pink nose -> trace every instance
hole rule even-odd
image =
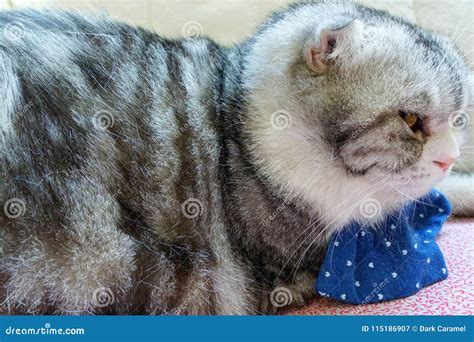
[[[455,162],[456,160],[456,158],[452,157],[446,157],[442,158],[438,158],[440,159],[434,161],[434,163],[438,166],[444,171],[448,170]]]

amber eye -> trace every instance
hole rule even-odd
[[[419,118],[416,114],[409,112],[403,111],[399,111],[399,114],[404,121],[405,121],[407,125],[411,128],[415,127],[419,120]]]
[[[408,113],[404,120],[410,128],[414,127],[418,120],[418,117],[411,113]]]
[[[399,111],[400,116],[405,122],[415,135],[417,139],[422,140],[423,140],[423,135],[425,134],[424,129],[423,121],[418,114],[410,112],[404,111]]]

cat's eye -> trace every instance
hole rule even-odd
[[[414,127],[418,120],[418,117],[412,113],[407,113],[407,114],[404,118],[404,120],[410,128]]]
[[[405,111],[399,111],[399,113],[400,117],[404,120],[407,125],[412,131],[417,139],[421,141],[424,141],[424,130],[423,121],[421,117],[416,113]]]

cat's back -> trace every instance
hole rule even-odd
[[[151,32],[120,23],[103,16],[88,16],[62,11],[26,11],[0,12],[0,27],[4,33],[0,38],[0,93],[6,104],[0,108],[1,136],[1,155],[5,166],[2,177],[9,183],[15,183],[18,178],[33,179],[42,185],[46,174],[63,174],[70,178],[76,174],[98,180],[122,195],[131,192],[120,188],[119,184],[129,184],[128,188],[141,190],[145,197],[156,196],[156,191],[172,199],[177,195],[155,188],[160,184],[200,178],[195,174],[197,167],[193,160],[207,158],[196,162],[208,166],[216,163],[218,147],[217,117],[222,89],[222,74],[226,58],[224,50],[208,39],[167,40]],[[201,155],[201,150],[213,153],[212,157]],[[140,196],[132,194],[128,197],[140,202]]]
[[[27,10],[0,12],[0,27],[3,33],[0,37],[0,91],[4,104],[0,110],[0,120],[4,136],[22,135],[22,143],[29,139],[34,146],[44,138],[51,140],[52,146],[89,145],[96,142],[91,140],[113,139],[123,141],[123,145],[138,144],[134,137],[139,130],[145,136],[164,141],[179,137],[189,125],[198,126],[216,115],[221,88],[224,53],[217,45],[206,39],[176,41],[164,39],[151,32],[114,21],[105,16],[88,16],[62,11],[39,11]]]
[[[46,207],[31,215],[38,218],[49,212],[55,225],[71,213],[60,208],[76,200],[75,206],[83,206],[89,191],[110,195],[111,199],[118,199],[132,211],[141,212],[142,222],[168,230],[167,226],[179,218],[181,203],[190,198],[200,197],[205,188],[217,181],[218,138],[217,118],[222,87],[222,69],[225,58],[223,50],[208,39],[168,40],[148,31],[126,25],[102,16],[90,17],[62,11],[27,11],[0,12],[0,27],[4,33],[0,38],[0,96],[6,100],[0,111],[0,156],[2,160],[1,176],[6,185],[1,197],[10,198],[30,198],[35,209],[39,202]]]
[[[224,69],[228,63],[225,51],[208,39],[167,40],[153,33],[116,22],[106,17],[89,17],[66,12],[13,11],[0,13],[0,69],[0,167],[0,202],[6,205],[0,215],[0,242],[4,247],[0,252],[0,271],[12,275],[6,286],[16,302],[28,302],[31,308],[37,307],[33,302],[45,296],[42,285],[46,282],[54,287],[80,277],[87,280],[83,288],[73,288],[61,305],[62,310],[88,311],[80,303],[102,283],[112,288],[129,288],[134,271],[145,258],[143,253],[168,254],[157,247],[162,243],[178,246],[178,251],[198,250],[207,264],[214,241],[211,237],[222,233],[222,205],[219,175],[220,139],[219,117]],[[36,260],[34,268],[17,264],[21,255],[28,255],[28,261]],[[26,287],[13,279],[30,279],[31,291],[19,291]],[[95,269],[114,269],[113,273],[90,271],[82,267],[93,264]],[[57,293],[62,290],[54,288],[47,291]]]
[[[14,81],[19,80],[19,90],[25,100],[35,100],[40,103],[42,92],[47,92],[53,100],[67,101],[66,105],[75,105],[86,98],[90,102],[90,95],[96,96],[97,100],[109,102],[119,99],[125,104],[135,101],[136,89],[143,91],[149,89],[159,96],[166,96],[163,92],[173,87],[174,95],[178,93],[175,85],[182,85],[186,93],[192,91],[194,87],[205,88],[211,86],[217,87],[215,76],[222,61],[222,51],[217,45],[206,39],[184,40],[170,40],[162,38],[151,32],[115,21],[106,16],[89,16],[63,11],[43,11],[25,10],[0,12],[0,27],[3,33],[0,37],[0,52],[2,76],[2,86],[5,92],[12,88]]]

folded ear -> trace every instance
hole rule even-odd
[[[312,42],[306,52],[306,61],[311,70],[312,70],[319,74],[324,74],[327,70],[332,61],[344,52],[351,51],[351,47],[356,45],[362,35],[363,27],[363,23],[359,20],[355,20],[348,25],[342,28],[334,30],[322,30],[319,38],[319,42]]]

